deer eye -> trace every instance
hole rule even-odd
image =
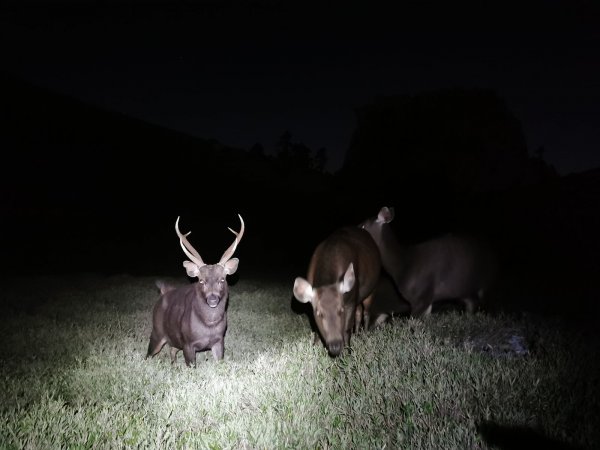
[[[321,310],[317,310],[316,315],[319,317],[323,317],[323,314]]]
[[[200,281],[199,279],[199,284],[204,285],[205,284],[205,280],[201,279]]]
[[[219,281],[220,284],[221,282],[221,284],[225,282],[225,278],[221,278]]]

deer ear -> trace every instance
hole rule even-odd
[[[392,207],[382,207],[379,213],[377,218],[378,222],[387,223],[391,222],[393,219],[395,214],[394,213],[394,208]]]
[[[355,283],[355,274],[353,266],[353,263],[350,263],[344,275],[343,279],[340,283],[340,291],[342,294],[347,292],[351,290]]]
[[[295,297],[299,302],[304,303],[312,302],[314,298],[314,291],[312,287],[308,281],[300,277],[297,277],[294,282],[293,293]]]
[[[199,273],[199,267],[195,264],[189,261],[185,261],[184,260],[183,265],[186,269],[187,275],[190,277],[197,277]]]
[[[239,258],[233,258],[229,260],[223,265],[226,275],[230,275],[235,273],[238,267],[239,262]]]

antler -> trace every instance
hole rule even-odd
[[[197,266],[201,267],[205,265],[200,255],[193,247],[189,242],[186,237],[191,233],[191,231],[185,234],[185,235],[181,233],[178,227],[178,222],[180,217],[178,217],[176,221],[175,228],[176,232],[179,237],[181,246],[184,252]]]
[[[242,217],[238,213],[238,216],[241,222],[241,229],[237,234],[235,231],[228,227],[229,230],[236,235],[235,241],[232,244],[225,252],[221,258],[218,264],[221,265],[225,264],[232,256],[244,233],[245,227]]]

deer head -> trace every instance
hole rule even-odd
[[[241,240],[244,233],[244,219],[238,214],[242,227],[237,233],[230,228],[228,229],[235,235],[235,239],[223,255],[217,264],[206,264],[198,252],[187,239],[191,231],[184,234],[179,231],[179,216],[175,222],[175,230],[179,238],[179,242],[183,251],[191,261],[184,261],[183,264],[189,277],[198,277],[201,282],[200,272],[202,268],[210,268],[209,272],[214,272],[215,268],[219,272],[224,272],[224,275],[230,275],[236,272],[239,261],[237,258],[231,258]]]

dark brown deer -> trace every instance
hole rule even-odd
[[[239,262],[238,258],[231,258],[242,237],[245,229],[242,217],[238,215],[242,227],[238,233],[230,229],[236,236],[232,245],[226,250],[218,263],[213,265],[204,263],[200,255],[187,240],[188,233],[184,235],[179,230],[177,217],[175,228],[183,250],[190,260],[183,263],[189,277],[198,277],[197,282],[181,287],[174,287],[160,281],[156,282],[161,294],[153,310],[153,325],[146,358],[156,356],[166,343],[170,345],[171,364],[175,362],[178,351],[183,350],[186,366],[196,366],[196,352],[211,350],[214,360],[222,360],[224,355],[224,339],[227,327],[226,307],[229,295],[229,289],[226,277],[235,273]]]
[[[431,314],[433,303],[440,301],[462,301],[467,312],[472,312],[488,291],[495,280],[497,272],[497,263],[495,254],[487,243],[474,237],[449,234],[413,245],[404,245],[400,243],[389,224],[394,219],[394,208],[382,207],[377,216],[363,222],[359,227],[370,233],[380,250],[383,269],[391,276],[400,295],[411,304],[411,315],[416,316]]]
[[[331,356],[339,356],[350,343],[352,332],[358,332],[362,323],[364,328],[368,328],[370,303],[379,278],[381,267],[379,251],[372,237],[364,230],[354,227],[344,227],[335,231],[315,248],[309,264],[307,279],[296,277],[292,293],[299,302],[312,304],[314,318],[319,334],[315,330],[315,343],[320,335]]]

